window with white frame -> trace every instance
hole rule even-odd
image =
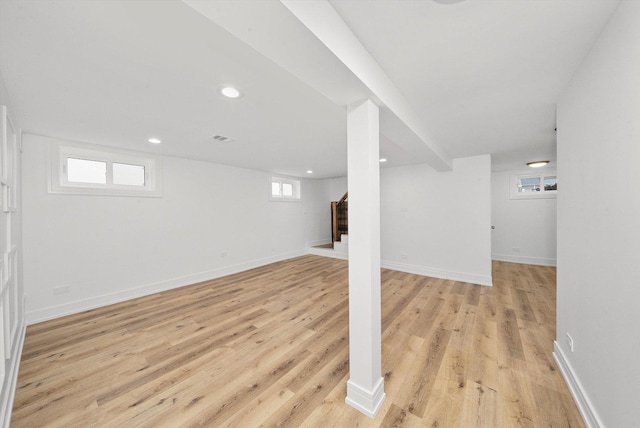
[[[90,148],[85,146],[60,144],[52,146],[50,162],[49,193],[128,196],[143,196],[156,197],[161,196],[160,179],[160,160],[156,156],[106,148]]]
[[[557,176],[555,172],[548,172],[537,174],[515,174],[511,176],[510,185],[510,199],[553,198],[557,197],[558,184],[557,180]]]
[[[301,193],[300,182],[301,181],[287,178],[275,177],[271,177],[271,193],[270,195],[272,200],[283,201],[296,201],[301,199]]]

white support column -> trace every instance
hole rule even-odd
[[[347,118],[348,146],[348,179],[349,205],[348,209],[349,229],[349,323],[350,357],[350,378],[347,383],[347,392],[346,403],[372,418],[376,415],[385,397],[381,365],[381,302],[380,249],[379,149],[379,108],[370,100],[348,107]]]

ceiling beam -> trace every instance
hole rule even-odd
[[[413,109],[394,84],[349,28],[337,12],[327,0],[279,0],[304,25],[372,92],[382,105],[406,125],[411,134],[415,135],[428,149],[427,161],[436,171],[450,171],[452,167],[451,157],[434,140]]]

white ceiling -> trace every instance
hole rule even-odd
[[[382,101],[278,0],[228,1],[167,1],[1,0],[0,5],[0,69],[13,104],[15,118],[25,131],[74,140],[192,158],[303,177],[308,169],[314,170],[313,178],[346,175],[346,105],[367,97]],[[494,170],[521,169],[526,161],[543,158],[555,160],[555,102],[619,2],[608,0],[468,0],[447,6],[430,0],[406,1],[364,1],[332,0],[330,4],[404,97],[434,141],[451,158],[491,153]],[[394,111],[381,104],[381,154],[389,158],[389,166],[428,161],[426,146],[405,128]],[[216,92],[223,84],[233,84],[244,92],[239,100],[226,100]],[[218,134],[236,138],[235,144],[213,142],[208,138]],[[155,135],[163,140],[162,146],[152,146],[145,140]]]

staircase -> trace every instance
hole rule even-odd
[[[332,238],[332,243],[339,242],[341,241],[342,237],[348,235],[348,193],[347,191],[339,201],[335,202],[331,202],[331,216]]]
[[[310,249],[310,254],[343,259],[348,259],[348,192],[338,201],[331,202],[331,217],[332,239],[332,248],[327,248],[323,246],[319,247],[314,247]]]
[[[309,254],[340,259],[344,260],[348,260],[348,234],[342,234],[339,241],[335,241],[332,249],[329,245],[323,246],[311,247],[309,250]]]
[[[348,255],[348,235],[346,234],[341,234],[340,240],[333,243],[333,249],[335,252],[343,254]]]

